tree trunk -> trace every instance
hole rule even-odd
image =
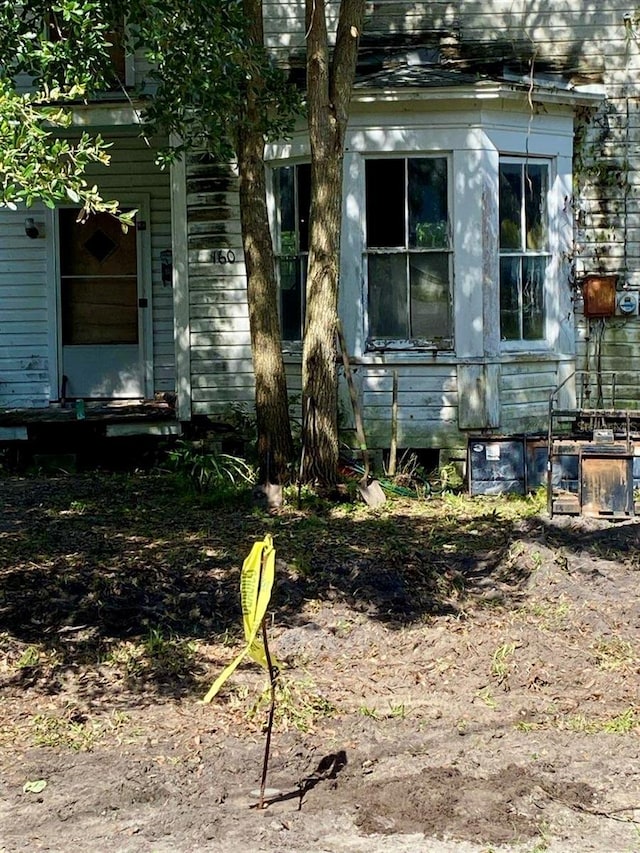
[[[327,488],[334,488],[337,478],[338,448],[336,351],[335,343],[338,299],[344,144],[352,86],[355,72],[359,39],[364,15],[365,0],[342,0],[333,57],[330,61],[324,0],[306,0],[308,121],[311,153],[311,199],[309,253],[306,293],[306,309],[302,372],[303,392],[305,466],[304,479]]]
[[[237,152],[239,175],[241,224],[247,279],[247,290],[254,375],[257,430],[257,445],[261,484],[284,484],[289,478],[289,464],[293,458],[293,446],[290,424],[285,370],[282,353],[274,254],[268,216],[264,162],[264,138],[258,106],[260,80],[255,78],[248,83],[246,115],[237,137]],[[262,45],[262,0],[244,0],[243,4],[251,40]]]

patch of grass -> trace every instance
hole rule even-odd
[[[617,671],[634,666],[638,660],[633,644],[631,642],[618,637],[614,637],[609,639],[603,639],[597,642],[593,648],[593,652],[596,664],[600,669],[607,671]]]
[[[274,721],[274,726],[279,732],[289,731],[293,729],[303,732],[313,731],[317,722],[321,720],[334,715],[336,710],[334,705],[324,697],[316,692],[314,683],[308,679],[299,680],[287,678],[280,675],[276,682],[276,699]],[[270,688],[266,688],[255,703],[249,710],[247,717],[251,722],[260,717],[266,718],[268,709],[271,703],[271,697]]]
[[[135,679],[151,676],[165,679],[183,681],[192,678],[200,670],[195,642],[170,635],[165,636],[159,628],[151,628],[145,638],[136,641],[132,640],[120,642],[112,648],[106,657],[105,662],[123,673],[126,678]]]
[[[538,622],[540,628],[546,631],[553,630],[557,630],[570,615],[571,605],[564,599],[562,598],[556,602],[538,601],[531,601],[519,612],[533,616]]]
[[[640,726],[640,718],[634,708],[630,707],[627,710],[613,717],[600,719],[591,719],[581,714],[571,716],[560,723],[560,728],[565,728],[573,732],[591,734],[603,733],[618,734],[629,734]]]
[[[1,668],[8,673],[24,672],[29,671],[30,677],[41,677],[48,676],[55,671],[61,662],[58,651],[54,649],[47,649],[45,645],[38,643],[24,644],[7,640],[4,662]],[[0,648],[4,645],[0,641]]]
[[[31,721],[30,731],[31,739],[34,745],[56,748],[66,748],[75,751],[92,751],[97,742],[104,739],[125,725],[128,718],[122,713],[113,714],[108,720],[101,722],[91,720],[80,714],[75,713],[63,716],[44,714],[35,715]]]
[[[534,731],[544,728],[544,724],[539,722],[523,720],[516,723],[514,727],[516,730],[524,733],[528,733]]]
[[[22,653],[15,665],[17,669],[27,668],[36,666],[40,663],[41,657],[41,649],[35,645],[29,645]]]

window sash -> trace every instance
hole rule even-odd
[[[304,326],[306,275],[308,255],[310,191],[310,164],[293,164],[276,168],[273,175],[276,204],[277,234],[276,266],[279,286],[279,307],[282,340],[292,342],[301,342]]]
[[[451,239],[449,221],[449,197],[448,158],[440,155],[408,158],[369,158],[365,164],[368,334],[370,344],[383,346],[391,341],[406,341],[416,345],[437,345],[449,347],[452,343],[451,268]]]
[[[550,257],[549,246],[549,188],[550,162],[526,159],[501,158],[499,168],[500,269],[500,320],[501,340],[508,342],[531,342],[544,340],[546,333],[545,280]]]

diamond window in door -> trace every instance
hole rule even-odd
[[[119,221],[109,214],[93,214],[84,224],[77,222],[78,210],[64,209],[59,212],[62,332],[64,345],[101,344],[134,344],[138,343],[137,271],[136,233],[133,227],[124,233]]]

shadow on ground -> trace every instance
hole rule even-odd
[[[560,549],[600,555],[607,549],[626,549],[631,556],[638,543],[637,525],[618,528],[615,535],[552,524],[534,516],[521,521],[516,513],[499,513],[500,503],[464,501],[448,506],[440,501],[388,503],[379,513],[362,509],[291,509],[273,517],[244,506],[211,506],[184,493],[173,478],[155,474],[109,475],[96,474],[53,479],[6,479],[1,481],[0,564],[0,630],[5,638],[50,649],[61,667],[102,660],[118,644],[134,638],[142,640],[142,654],[126,662],[128,679],[142,687],[176,695],[190,693],[198,683],[198,667],[191,661],[190,640],[236,637],[240,619],[238,587],[240,567],[253,541],[272,532],[278,553],[278,580],[272,603],[278,625],[296,626],[303,602],[314,599],[345,602],[349,607],[394,626],[448,613],[464,616],[465,602],[471,599],[504,606],[516,605],[535,563],[512,547],[515,538],[540,538]],[[26,660],[20,668],[19,682],[27,687],[39,671]]]

